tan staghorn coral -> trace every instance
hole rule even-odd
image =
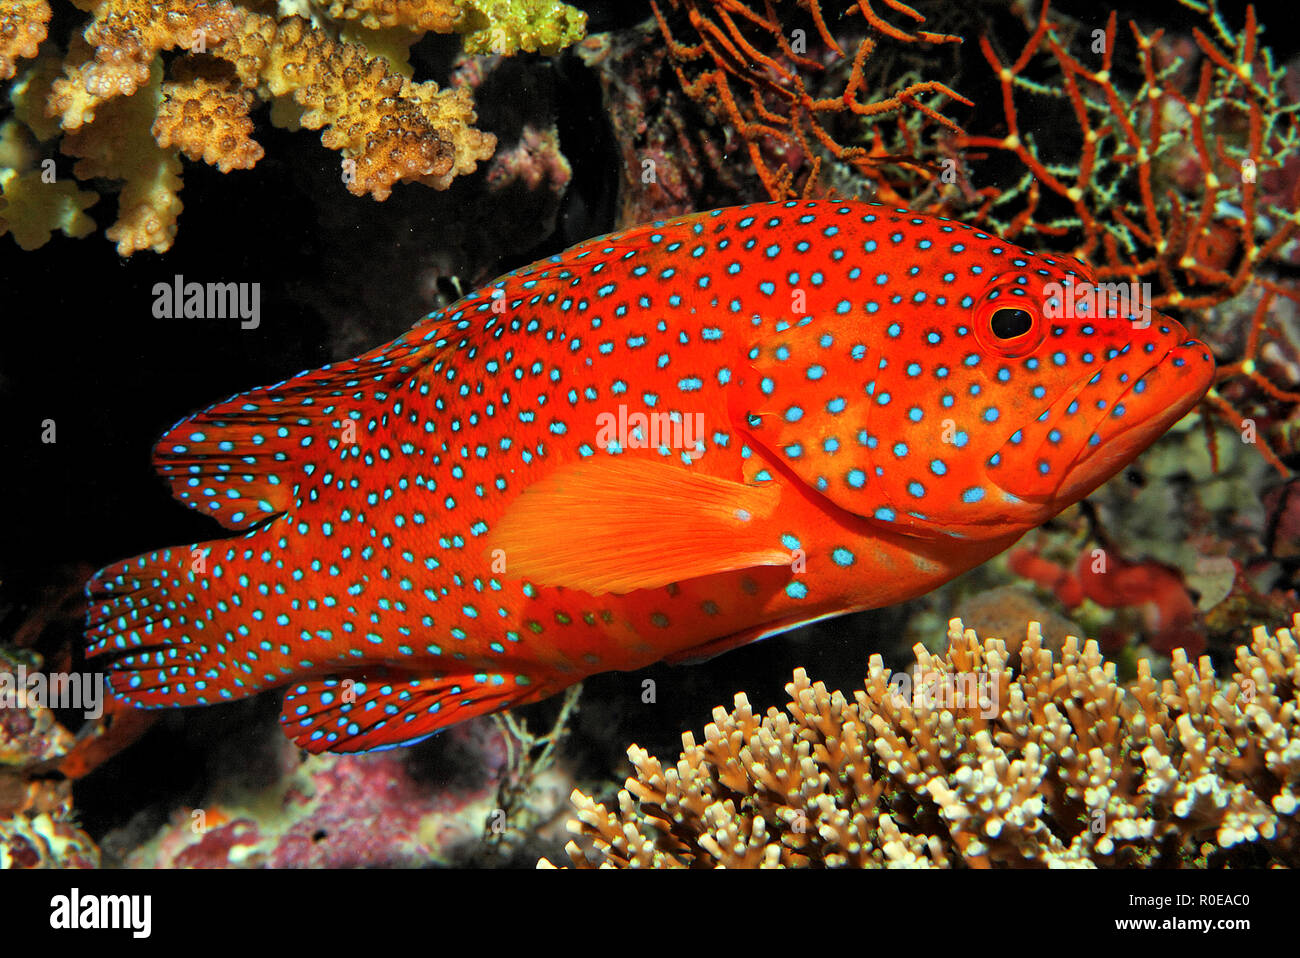
[[[45,0],[4,0],[0,5],[0,80],[14,77],[17,61],[36,56],[39,47],[46,37],[48,24],[53,12]]]
[[[329,16],[336,20],[356,20],[369,29],[405,27],[415,32],[451,33],[463,21],[464,10],[456,0],[332,0],[328,7]]]
[[[382,59],[367,57],[362,47],[332,41],[298,17],[277,24],[272,18],[250,15],[241,32],[213,51],[234,64],[241,77],[259,76],[273,96],[291,95],[306,111],[299,122],[311,129],[325,128],[321,142],[356,165],[347,171],[348,190],[358,195],[369,193],[378,201],[386,198],[396,182],[420,182],[442,190],[454,176],[472,171],[478,162],[490,158],[496,139],[471,127],[475,115],[469,93],[463,90],[440,91],[432,82],[416,83],[390,70]]]
[[[28,251],[47,243],[55,230],[72,237],[82,237],[95,229],[94,221],[84,212],[98,200],[98,194],[78,189],[74,181],[56,179],[52,161],[38,163],[38,148],[19,122],[11,118],[0,125],[0,236],[10,232],[20,247]]]
[[[1217,681],[1207,656],[1195,667],[1175,651],[1171,679],[1156,683],[1144,659],[1132,686],[1121,687],[1094,642],[1068,638],[1058,658],[1043,647],[1036,623],[1029,626],[1018,673],[1009,669],[1005,642],[978,637],[954,618],[944,657],[916,648],[915,689],[872,656],[865,685],[851,700],[796,671],[787,709],[756,716],[742,693],[730,713],[719,707],[701,745],[687,732],[679,762],[668,768],[636,745],[628,751],[636,773],[619,793],[616,811],[575,790],[576,821],[569,826],[593,852],[571,841],[565,850],[578,867],[912,866],[917,867],[1097,867],[1137,865],[1212,867],[1300,863],[1300,653],[1293,630],[1256,628],[1250,646],[1238,648],[1232,680]]]
[[[551,54],[583,38],[585,34],[587,14],[557,0],[461,0],[466,14],[456,29],[465,34],[463,45],[466,53],[494,53],[508,55],[521,51]]]

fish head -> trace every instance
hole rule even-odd
[[[1071,259],[1040,256],[990,234],[896,210],[898,257],[879,270],[864,302],[850,298],[764,345],[774,358],[756,371],[763,386],[751,434],[800,478],[843,509],[909,536],[991,539],[1041,524],[1109,479],[1198,403],[1213,381],[1212,353],[1179,323],[1148,308],[1140,287],[1098,286],[1089,268]],[[815,356],[816,380],[788,373],[793,350]],[[879,252],[878,231],[864,248]],[[780,395],[782,382],[791,388],[792,402]]]
[[[981,453],[994,449],[983,462],[983,476],[990,495],[1012,505],[1024,503],[1023,519],[1043,521],[1084,497],[1121,470],[1198,404],[1213,383],[1216,365],[1209,347],[1192,337],[1182,324],[1150,308],[1150,295],[1138,284],[1098,284],[1085,267],[1036,284],[1000,283],[985,292],[974,318],[974,330],[984,352],[995,360],[995,380],[1004,368],[1016,370],[1004,383],[970,378],[990,400],[1014,409],[1020,425],[1003,438],[995,428],[981,433]]]

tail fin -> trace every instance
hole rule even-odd
[[[201,543],[194,546],[165,549],[110,565],[96,573],[85,586],[88,603],[86,630],[88,658],[102,660],[113,692],[141,709],[207,704],[239,697],[238,683],[225,673],[229,667],[225,659],[226,634],[215,625],[227,602],[213,592],[221,583],[203,571],[208,548],[221,543]]]

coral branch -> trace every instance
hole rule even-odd
[[[967,105],[971,102],[938,80],[892,81],[883,96],[879,87],[866,82],[865,67],[882,42],[941,45],[961,42],[958,36],[899,28],[877,13],[869,0],[860,0],[849,9],[885,38],[861,37],[850,58],[831,32],[817,0],[787,0],[767,3],[763,15],[741,0],[665,0],[652,3],[652,10],[667,43],[682,89],[721,123],[730,125],[741,140],[762,186],[771,198],[796,197],[794,158],[810,167],[824,155],[884,183],[884,167],[893,166],[896,158],[843,139],[831,126],[836,117],[864,118],[872,130],[878,122],[907,114],[957,132],[959,126],[927,100],[944,98]],[[834,71],[847,64],[849,77],[833,96],[822,95],[821,88]],[[882,0],[888,9],[920,23],[926,18],[899,0]],[[795,6],[801,7],[810,30],[794,29],[798,45],[788,35]],[[810,31],[825,47],[825,57],[814,57],[806,49]],[[684,18],[697,42],[685,41],[686,30],[674,28],[669,22]]]
[[[471,128],[475,115],[467,90],[439,91],[433,82],[416,83],[390,70],[383,59],[368,57],[360,46],[332,41],[300,18],[293,17],[279,23],[268,17],[249,13],[237,34],[212,49],[213,54],[234,64],[244,82],[260,80],[274,97],[290,94],[306,111],[300,121],[305,128],[324,129],[321,142],[355,164],[348,177],[348,189],[356,195],[370,194],[379,201],[387,198],[396,182],[420,182],[442,190],[457,175],[472,171],[478,162],[491,156],[496,138]]]
[[[74,44],[63,79],[56,81],[46,115],[59,116],[65,130],[75,130],[94,120],[97,107],[118,96],[130,96],[149,81],[151,65],[160,52],[180,47],[200,52],[235,33],[242,15],[228,0],[157,0],[143,8],[130,0],[102,0],[82,35],[83,43]]]
[[[918,644],[913,683],[905,686],[873,655],[864,686],[851,700],[796,671],[785,713],[772,708],[760,719],[741,693],[730,712],[718,707],[700,745],[688,731],[678,763],[667,767],[635,745],[627,751],[635,769],[613,810],[575,790],[570,831],[584,839],[565,848],[577,867],[714,867],[837,866],[987,867],[1229,866],[1257,863],[1260,853],[1285,866],[1300,862],[1300,651],[1292,630],[1255,629],[1250,645],[1237,649],[1233,678],[1218,682],[1206,657],[1195,666],[1177,649],[1170,679],[1158,684],[1144,659],[1130,687],[1117,685],[1115,666],[1103,659],[1095,642],[1068,638],[1058,658],[1043,647],[1037,623],[1031,623],[1014,672],[1001,639],[981,639],[954,618],[945,656],[932,655]]]
[[[410,67],[369,53],[364,46],[335,39],[331,31],[297,16],[269,16],[228,0],[94,0],[90,22],[72,40],[58,77],[48,76],[56,60],[47,55],[15,82],[10,94],[20,120],[42,141],[64,133],[62,151],[82,160],[74,169],[78,176],[121,180],[125,185],[118,219],[109,232],[123,256],[142,249],[166,250],[172,242],[180,206],[180,154],[226,171],[252,168],[265,153],[253,137],[251,110],[259,101],[276,100],[303,108],[299,124],[322,131],[322,143],[343,156],[342,179],[353,194],[384,200],[398,182],[417,182],[442,190],[492,155],[496,138],[474,128],[476,115],[468,89],[441,90],[431,81],[416,83],[401,71]],[[332,8],[338,17],[378,28],[460,30],[475,36],[474,43],[506,49],[536,49],[581,37],[586,17],[566,6],[532,0],[338,0]],[[35,55],[52,11],[43,0],[19,0],[0,8],[0,77],[13,76],[15,59]],[[44,197],[51,227],[72,216],[66,228],[80,236],[87,220],[67,204],[79,200],[71,183],[56,190],[26,191],[10,172],[7,201],[33,229],[13,228],[24,244],[41,243],[49,234],[29,201]],[[184,50],[161,85],[162,53]]]
[[[162,99],[161,64],[154,64],[150,78],[135,96],[114,99],[102,106],[100,120],[65,136],[62,150],[79,159],[73,170],[79,179],[103,178],[123,181],[116,222],[105,232],[108,238],[116,242],[118,254],[124,257],[148,248],[161,253],[170,248],[176,233],[176,223],[183,206],[179,197],[181,164],[174,152],[158,146],[150,130]]]

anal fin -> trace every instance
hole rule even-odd
[[[289,687],[282,707],[281,724],[286,734],[300,747],[314,753],[351,753],[387,749],[414,744],[458,722],[505,708],[522,693],[508,679],[497,686],[487,676],[447,675],[422,677],[382,668],[300,682]]]
[[[737,648],[800,628],[826,619],[838,617],[854,610],[843,609],[811,616],[793,616],[786,619],[762,624],[706,642],[700,645],[667,656],[662,660],[669,665],[692,665],[704,662]]]

